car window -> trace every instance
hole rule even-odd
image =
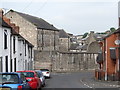
[[[47,69],[39,69],[42,71],[50,71]]]
[[[21,74],[21,77],[22,81],[26,81],[26,76],[25,78],[24,74]]]
[[[41,78],[40,77],[40,76],[38,72],[35,72],[37,77]]]
[[[34,73],[32,72],[19,72],[22,74],[26,77],[34,77]]]
[[[0,83],[3,84],[3,83],[6,84],[15,84],[19,83],[19,79],[17,74],[0,74]]]

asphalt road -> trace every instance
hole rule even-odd
[[[92,71],[80,71],[82,72],[67,73],[53,73],[52,72],[51,77],[50,79],[46,79],[46,86],[42,89],[49,88],[73,88],[71,89],[75,88],[73,89],[78,88],[103,88],[103,89],[104,90],[104,88],[107,88],[110,90],[110,89],[113,90],[114,87],[114,90],[117,90],[118,88],[119,87],[116,83],[106,82],[95,81],[94,78],[94,72]],[[115,89],[116,87],[117,89]]]

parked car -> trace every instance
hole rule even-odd
[[[50,78],[50,71],[47,69],[40,69],[42,72],[44,77]]]
[[[27,79],[29,84],[30,84],[31,89],[41,89],[42,84],[40,79],[37,74],[37,72],[32,70],[27,70],[29,71],[18,71],[16,72],[21,73],[25,75],[26,79]]]
[[[44,78],[43,74],[41,70],[36,70],[37,74],[38,72],[38,76],[40,79],[43,87],[44,85],[45,87],[45,76]]]
[[[30,87],[24,75],[19,73],[14,72],[10,72],[2,73],[1,71],[0,76],[0,90],[29,90],[30,88]]]

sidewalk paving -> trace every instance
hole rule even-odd
[[[94,76],[94,71],[83,71],[81,72],[87,73],[81,78],[83,79],[80,79],[81,82],[88,86],[92,88],[120,88],[120,82],[118,81],[108,81],[100,80],[96,80]],[[89,72],[89,78],[87,75]]]

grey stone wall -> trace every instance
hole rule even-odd
[[[69,72],[73,71],[88,70],[93,70],[97,68],[99,66],[97,66],[98,64],[96,62],[96,58],[97,54],[89,53],[77,53],[63,52],[65,53],[61,52],[56,52],[54,51],[50,52],[44,51],[40,52],[36,51],[35,54],[36,54],[36,58],[40,57],[38,58],[40,59],[36,59],[35,65],[35,69],[44,68],[46,68],[54,72]]]
[[[60,52],[62,53],[54,53],[54,55],[51,62],[52,62],[52,71],[61,72],[71,71],[69,72],[73,71],[86,70],[93,70],[97,68],[98,67],[96,62],[96,58],[97,54],[89,53],[67,53],[69,52],[64,53]]]
[[[10,19],[11,23],[15,23],[17,27],[18,25],[20,29],[19,30],[19,34],[25,38],[27,40],[33,45],[34,45],[34,49],[38,48],[37,47],[37,28],[35,27],[36,26],[26,20],[22,17],[16,13],[14,12],[10,13],[12,12],[10,12],[5,15],[5,16]]]
[[[47,69],[51,70],[51,64],[52,66],[51,60],[52,56],[52,52],[48,51],[40,51],[36,50],[34,51],[35,55],[35,60],[34,65],[35,63],[35,69],[47,68]]]
[[[59,49],[59,32],[57,31],[50,30],[46,30],[38,29],[38,40],[37,38],[38,42],[37,40],[38,46],[38,50],[43,51],[58,51]]]
[[[59,51],[62,51],[60,52],[65,51],[63,52],[68,51],[69,51],[70,45],[70,39],[68,38],[60,38],[59,41]]]

